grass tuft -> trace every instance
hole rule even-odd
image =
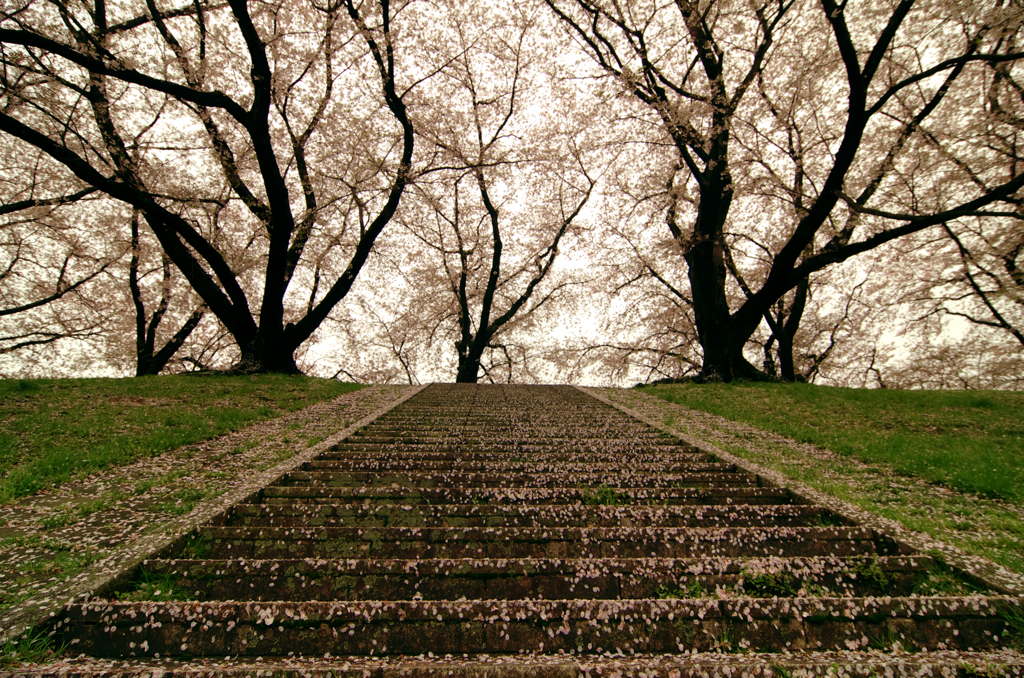
[[[629,497],[628,493],[620,492],[611,487],[602,484],[593,489],[587,488],[582,491],[582,503],[585,505],[593,505],[616,506],[621,504],[628,503]]]
[[[743,582],[740,588],[745,595],[758,598],[789,597],[795,596],[800,587],[799,583],[791,573],[763,573],[753,574],[745,571],[742,575]]]
[[[211,550],[210,537],[204,533],[191,534],[179,553],[178,557],[182,559],[202,560],[207,558]]]
[[[957,571],[941,560],[935,559],[927,572],[922,575],[914,584],[913,593],[924,596],[964,596],[978,593],[979,589],[976,585],[966,579]]]
[[[67,646],[57,646],[48,633],[33,630],[18,637],[8,637],[4,643],[0,645],[0,666],[6,667],[26,663],[43,663],[63,653]]]
[[[157,574],[148,572],[145,568],[141,568],[138,575],[132,583],[133,588],[125,592],[115,592],[114,596],[117,600],[126,601],[186,601],[195,599],[189,593],[177,587],[177,579],[169,573]]]
[[[682,588],[662,585],[655,592],[658,599],[681,599],[702,598],[710,596],[712,593],[705,589],[699,581],[695,581],[690,584]]]

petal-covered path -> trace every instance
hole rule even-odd
[[[89,600],[69,605],[52,620],[56,640],[80,657],[59,668],[84,673],[252,673],[258,671],[310,674],[799,676],[803,675],[951,675],[990,671],[992,675],[1024,675],[1024,657],[1012,647],[1021,641],[1021,599],[997,593],[973,578],[971,596],[936,595],[935,579],[956,579],[958,572],[905,544],[659,430],[573,387],[432,385],[155,555]]]

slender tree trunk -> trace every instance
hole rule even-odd
[[[169,304],[169,283],[171,272],[169,258],[163,256],[163,268],[164,286],[158,307],[151,319],[147,315],[138,278],[140,244],[139,237],[139,213],[135,210],[131,222],[131,236],[132,254],[129,267],[129,286],[136,314],[136,376],[156,375],[160,373],[205,315],[206,306],[202,306],[194,312],[173,337],[157,352],[155,346],[157,329],[162,321]]]
[[[779,349],[781,378],[787,382],[797,382],[797,377],[793,355],[793,348],[794,338],[799,327],[806,305],[809,284],[809,280],[805,277],[797,287],[794,300],[789,312],[788,317],[780,318]]]
[[[139,353],[136,376],[156,375],[160,373],[188,337],[201,321],[205,314],[205,307],[201,307],[194,312],[178,332],[158,351],[154,353],[152,344],[145,355]]]

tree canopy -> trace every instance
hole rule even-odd
[[[911,376],[952,364],[942,386],[1020,387],[1024,378],[1024,276],[1019,149],[1024,123],[1020,2],[741,0],[496,0],[481,3],[377,0],[81,1],[19,0],[0,13],[0,129],[4,180],[0,187],[0,354],[7,375],[58,349],[79,360],[86,344],[108,365],[143,373],[201,367],[315,373],[401,381],[673,378],[814,380],[874,386],[935,385]]]

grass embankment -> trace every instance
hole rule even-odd
[[[998,392],[865,390],[798,384],[714,384],[646,387],[645,391],[672,402],[705,411],[868,462],[888,464],[898,473],[916,476],[957,489],[1024,504],[1024,393]]]
[[[749,453],[740,439],[728,445],[730,451],[872,511],[1024,573],[1024,438],[1024,393],[981,391],[899,391],[849,389],[800,384],[686,384],[642,388],[645,392],[665,400],[830,450],[838,455],[834,460],[821,460],[760,441]],[[919,481],[899,481],[900,476]]]
[[[79,476],[217,436],[356,390],[362,386],[332,380],[280,375],[240,376],[204,375],[177,375],[118,379],[0,380],[0,503],[5,503]]]

